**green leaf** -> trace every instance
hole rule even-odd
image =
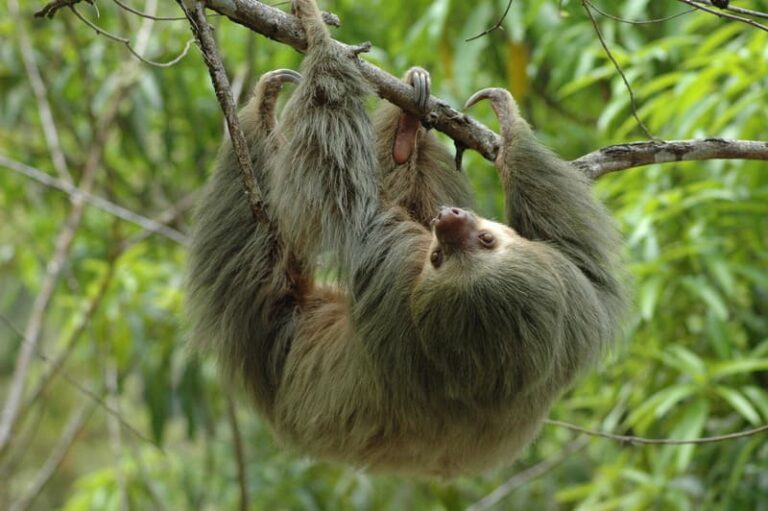
[[[558,96],[561,100],[566,98],[572,94],[585,88],[599,81],[605,80],[613,76],[615,69],[612,65],[605,65],[601,67],[591,70],[588,74],[570,82],[559,90]]]
[[[660,275],[646,280],[642,285],[640,289],[640,306],[641,316],[646,320],[650,320],[652,317],[661,291],[661,287],[664,282],[664,278]]]
[[[738,374],[745,374],[757,371],[764,371],[768,370],[768,359],[747,359],[733,360],[723,362],[719,362],[712,365],[710,370],[711,374],[715,379]]]
[[[675,439],[684,440],[699,438],[700,437],[709,414],[709,404],[706,399],[701,398],[693,400],[685,406],[683,415],[673,428],[670,437]],[[675,448],[675,466],[678,473],[685,472],[691,462],[694,452],[696,448],[696,444],[687,444]]]
[[[677,345],[672,345],[665,350],[661,356],[662,361],[668,365],[677,369],[699,383],[704,382],[707,369],[705,362],[694,353],[683,346]]]
[[[674,406],[681,401],[686,399],[695,393],[698,389],[694,384],[681,384],[665,388],[653,395],[631,413],[627,419],[627,426],[633,426],[637,425],[640,429],[645,429],[651,421],[662,417]]]
[[[760,416],[756,410],[748,400],[738,391],[734,389],[719,385],[715,387],[716,393],[729,403],[739,414],[752,424],[755,425],[760,424]]]
[[[732,39],[737,35],[741,33],[745,30],[744,26],[738,23],[728,23],[723,25],[720,29],[714,31],[699,45],[695,55],[711,58],[712,54],[718,49],[724,46],[726,42]]]
[[[748,397],[751,401],[759,410],[762,415],[764,421],[768,421],[768,391],[762,388],[753,385],[749,385],[741,388],[743,394]]]
[[[703,277],[687,277],[682,280],[682,284],[692,293],[702,300],[707,306],[708,311],[712,313],[719,319],[724,320],[728,318],[728,310],[724,301],[720,295],[710,284],[705,281]]]

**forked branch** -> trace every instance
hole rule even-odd
[[[737,159],[768,160],[768,142],[715,139],[678,141],[654,141],[612,146],[592,152],[573,161],[575,165],[594,179],[610,172],[650,164],[684,160]],[[412,114],[417,115],[429,125],[451,137],[461,146],[472,148],[491,161],[495,160],[499,144],[499,138],[495,133],[469,116],[453,108],[438,98],[431,97],[425,109],[419,109],[413,89],[397,78],[367,62],[360,60],[359,65],[364,75],[375,87],[378,95]],[[205,0],[206,7],[266,37],[301,51],[306,48],[305,34],[297,20],[287,13],[256,0]],[[58,9],[88,0],[54,0],[38,12],[37,16],[52,17]],[[327,23],[338,26],[338,18],[326,12],[323,17]],[[340,47],[351,48],[346,44],[336,41]]]

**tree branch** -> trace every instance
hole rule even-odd
[[[713,139],[678,141],[654,141],[623,144],[603,148],[576,159],[572,163],[592,178],[597,178],[610,172],[651,164],[685,160],[738,159],[768,160],[768,142]],[[470,117],[452,108],[438,98],[431,97],[426,108],[422,111],[418,107],[413,89],[399,79],[364,61],[359,61],[360,68],[365,77],[376,89],[378,95],[421,119],[434,128],[446,134],[463,146],[474,149],[487,159],[494,161],[498,150],[500,139],[495,133]],[[206,0],[206,7],[255,32],[300,51],[306,48],[306,37],[298,21],[291,15],[256,0]],[[52,17],[58,8],[89,0],[54,0],[35,15]],[[337,17],[324,12],[324,18],[328,24],[337,24]],[[334,42],[341,47],[350,48],[344,43]]]
[[[710,0],[696,0],[696,3],[710,5],[726,11],[745,15],[764,19],[768,19],[768,13],[742,8],[736,6],[728,5],[725,7],[721,7],[716,5]]]
[[[237,109],[232,93],[227,75],[217,49],[216,43],[211,28],[206,19],[204,2],[198,0],[177,0],[189,20],[191,29],[201,50],[211,78],[221,108],[224,113],[233,148],[240,170],[245,190],[254,219],[265,224],[269,222],[264,211],[262,191],[255,179],[248,145],[238,120]]]
[[[651,438],[627,435],[621,435],[589,429],[562,421],[551,419],[545,419],[544,423],[549,425],[556,426],[592,436],[605,438],[621,442],[630,445],[675,445],[698,444],[715,443],[764,433],[768,432],[768,424],[763,425],[752,429],[721,435],[686,439]]]
[[[112,97],[112,101],[96,124],[95,135],[86,158],[82,175],[77,187],[80,193],[73,196],[72,206],[57,235],[54,245],[54,252],[46,268],[38,294],[34,300],[24,335],[24,342],[17,357],[11,382],[7,391],[7,396],[0,415],[0,454],[7,448],[13,437],[13,429],[16,423],[17,415],[27,383],[27,379],[32,359],[36,352],[42,335],[43,325],[48,306],[53,296],[73,244],[76,232],[82,220],[85,206],[85,196],[90,194],[95,182],[97,172],[101,167],[108,138],[117,125],[114,121],[122,104],[135,81],[139,78],[138,65],[139,61],[132,61],[121,71],[117,87]],[[144,20],[138,33],[136,46],[143,52],[148,43],[152,26],[151,20]]]
[[[185,245],[189,243],[186,235],[158,221],[148,218],[103,198],[82,190],[73,184],[61,179],[56,178],[38,169],[12,159],[0,153],[0,166],[33,179],[46,186],[57,189],[69,195],[73,200],[80,199],[116,217],[139,226],[148,232],[159,234],[180,244]]]
[[[596,179],[607,173],[652,164],[679,161],[694,161],[718,159],[768,160],[768,142],[760,141],[729,140],[717,138],[709,138],[700,140],[664,141],[651,141],[614,145],[597,150],[572,161],[575,166],[591,178]]]
[[[733,14],[731,14],[724,10],[710,8],[702,3],[692,0],[677,0],[680,2],[684,3],[704,12],[723,18],[729,19],[735,21],[741,22],[759,29],[768,32],[768,26],[759,23],[751,19]]]
[[[549,458],[545,458],[540,462],[517,473],[480,500],[468,507],[465,511],[486,511],[491,509],[503,499],[515,490],[540,477],[555,468],[573,454],[582,449],[588,444],[587,436],[583,436],[565,445],[562,450]]]
[[[651,164],[685,160],[732,159],[768,160],[768,142],[714,139],[675,141],[652,141],[610,146],[585,155],[572,162],[578,168],[594,179],[610,172]],[[500,141],[498,135],[470,117],[452,108],[438,98],[431,97],[425,110],[419,110],[413,90],[399,79],[364,61],[360,61],[360,68],[364,75],[376,88],[378,95],[420,118],[436,129],[448,135],[465,146],[474,149],[491,161],[495,160]],[[295,18],[279,10],[254,0],[208,0],[206,6],[242,25],[273,40],[286,44],[300,51],[306,49],[306,39],[302,28]],[[348,47],[344,43],[336,42],[339,46]]]
[[[364,61],[358,61],[363,75],[375,88],[379,96],[420,117],[431,126],[443,132],[466,146],[476,150],[489,160],[494,160],[499,146],[499,137],[490,130],[470,117],[454,109],[432,95],[424,111],[419,108],[412,88],[399,79]],[[306,37],[300,24],[293,16],[255,0],[207,0],[206,7],[220,13],[235,22],[276,41],[286,44],[301,52],[306,48]],[[333,41],[348,53],[352,49],[348,44]]]

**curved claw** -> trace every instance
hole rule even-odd
[[[467,109],[476,104],[480,101],[484,99],[488,99],[492,101],[500,99],[504,94],[504,93],[509,94],[506,90],[499,88],[485,88],[476,92],[468,99],[466,101],[464,105],[464,109]]]
[[[252,130],[267,133],[274,128],[276,122],[275,117],[275,109],[278,95],[284,83],[299,83],[302,79],[301,74],[291,69],[278,69],[266,73],[262,75],[254,89],[254,97],[244,111],[243,117],[254,123]],[[246,113],[246,109],[249,112],[254,112],[254,114]]]
[[[418,67],[412,67],[406,74],[404,81],[410,85],[415,89],[417,107],[422,110],[426,109],[429,99],[431,91],[431,81],[430,74],[425,69]]]
[[[465,110],[484,99],[489,100],[494,111],[499,120],[502,137],[507,138],[511,133],[512,125],[519,116],[519,111],[516,103],[513,97],[507,90],[500,88],[485,88],[472,95],[466,102],[464,106]]]
[[[257,84],[255,90],[255,95],[261,98],[261,101],[270,102],[274,103],[277,95],[284,83],[290,82],[293,83],[299,83],[302,79],[301,74],[291,69],[277,69],[266,73],[262,75]]]
[[[261,77],[260,81],[264,81],[272,83],[277,82],[281,85],[286,82],[299,83],[302,79],[302,75],[297,71],[290,69],[278,69],[266,73]]]
[[[419,118],[407,112],[401,110],[399,120],[396,129],[392,154],[394,162],[398,165],[408,162],[416,152],[417,141],[421,125]],[[411,85],[414,90],[417,108],[422,111],[426,110],[430,98],[431,82],[430,75],[425,69],[418,67],[412,67],[407,72],[403,80],[406,84]]]

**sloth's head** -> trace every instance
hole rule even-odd
[[[478,266],[485,267],[492,266],[504,252],[521,239],[514,230],[507,226],[477,216],[473,213],[456,207],[443,207],[431,223],[433,237],[429,252],[429,262],[425,268],[426,273],[437,275],[448,273],[466,277],[477,276]]]
[[[432,222],[432,241],[411,301],[411,310],[424,352],[432,362],[457,378],[465,387],[455,393],[467,392],[467,385],[475,391],[506,394],[521,390],[515,387],[522,382],[529,384],[546,375],[553,359],[540,346],[547,345],[554,349],[558,341],[551,334],[559,330],[562,306],[555,298],[563,294],[544,288],[551,285],[551,279],[535,278],[553,270],[542,266],[542,258],[532,256],[537,244],[523,238],[508,226],[482,218],[468,211],[452,207],[442,209]],[[490,375],[506,375],[502,381],[490,381]]]

